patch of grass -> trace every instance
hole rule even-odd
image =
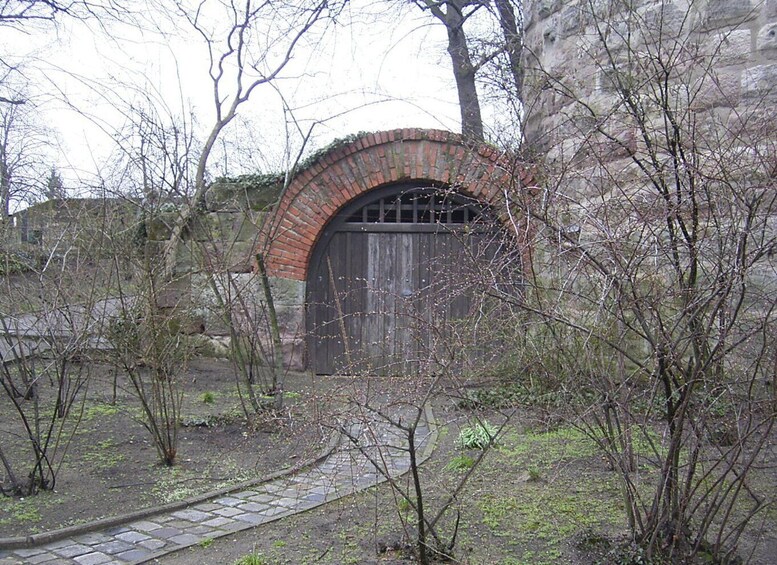
[[[160,502],[165,504],[185,499],[196,494],[197,490],[185,482],[187,478],[182,470],[178,467],[161,469],[164,474],[155,482],[152,491],[156,499]]]
[[[497,531],[501,528],[502,522],[505,518],[514,514],[518,506],[517,500],[512,497],[504,497],[488,494],[478,501],[478,505],[483,514],[483,523],[493,531]]]
[[[109,469],[116,466],[125,459],[125,455],[120,450],[116,442],[112,439],[106,439],[96,444],[88,451],[82,455],[82,459],[98,469]]]
[[[583,481],[575,492],[571,492],[562,485],[557,485],[552,489],[541,487],[528,487],[517,496],[486,496],[478,503],[484,515],[483,521],[495,534],[505,533],[505,523],[515,526],[515,530],[508,533],[525,543],[542,541],[549,547],[554,547],[584,528],[594,529],[607,525],[619,524],[622,519],[622,511],[616,502],[616,496],[611,492],[604,496],[597,496],[597,492],[602,493],[592,482]],[[509,522],[503,522],[508,516]]]
[[[119,408],[115,405],[104,403],[96,403],[94,404],[90,404],[85,407],[82,418],[82,421],[89,422],[97,418],[111,416],[115,415],[119,413]]]
[[[460,430],[457,442],[460,447],[467,449],[484,449],[494,441],[497,433],[497,429],[487,421],[483,420],[482,422],[478,422],[471,426],[464,427]]]
[[[202,416],[201,415],[187,416],[180,416],[179,423],[181,427],[200,427],[211,428],[229,424],[235,421],[236,417],[234,414],[211,414]]]
[[[532,461],[538,464],[551,464],[558,461],[590,457],[598,454],[598,448],[595,442],[579,430],[569,427],[563,427],[558,429],[545,432],[530,432],[522,433],[512,432],[502,436],[498,450],[503,455],[509,458],[519,458],[531,455]]]
[[[531,482],[536,482],[540,480],[542,476],[540,470],[536,467],[533,466],[528,468],[528,480]]]
[[[213,538],[205,538],[200,541],[198,545],[201,547],[206,549],[210,547],[214,542]]]
[[[287,544],[286,541],[282,540],[275,540],[272,545],[273,545],[274,548],[282,548],[286,547]]]
[[[445,465],[444,469],[447,471],[460,471],[470,469],[474,465],[475,461],[473,458],[467,455],[458,455],[453,458]]]
[[[232,565],[270,565],[261,554],[256,553],[252,553],[243,556],[236,560]]]
[[[199,395],[199,401],[204,404],[212,404],[216,401],[217,393],[210,391],[206,391]]]
[[[0,526],[15,523],[21,523],[30,524],[29,531],[32,533],[38,530],[31,526],[41,520],[41,510],[56,503],[49,492],[43,492],[34,496],[22,498],[0,497]]]

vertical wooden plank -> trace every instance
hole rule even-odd
[[[326,315],[324,311],[324,295],[326,288],[324,284],[324,278],[321,272],[321,261],[316,265],[311,265],[312,271],[308,285],[308,323],[307,327],[308,361],[311,368],[316,374],[328,374],[324,360],[323,341],[321,337],[321,324]]]
[[[397,237],[397,260],[395,272],[397,281],[395,331],[395,346],[394,353],[398,369],[404,374],[413,373],[416,359],[413,337],[415,323],[413,309],[413,295],[415,291],[415,279],[414,275],[416,260],[414,249],[414,242],[418,234],[406,233],[399,233]]]
[[[340,311],[342,304],[343,255],[346,238],[346,233],[337,233],[332,237],[329,247],[328,260],[324,267],[327,277],[328,294],[327,299],[327,310],[330,314],[327,319],[326,334],[328,342],[327,355],[327,362],[335,374],[343,370],[343,361],[342,357],[344,352],[340,321],[341,323]]]
[[[351,244],[349,248],[349,260],[351,267],[350,285],[348,310],[350,319],[351,353],[355,374],[364,373],[363,325],[365,316],[366,272],[367,238],[367,234],[356,232],[351,232]]]
[[[382,249],[380,272],[381,295],[382,301],[382,357],[378,372],[384,375],[389,375],[396,371],[396,327],[398,284],[397,277],[397,253],[399,238],[399,234],[393,233],[383,233],[384,242]]]
[[[417,246],[416,257],[416,295],[414,299],[414,307],[416,311],[417,322],[414,334],[416,354],[419,361],[417,369],[420,372],[431,372],[430,362],[432,358],[431,347],[434,341],[432,323],[433,307],[431,299],[432,273],[430,266],[432,258],[434,234],[426,233],[417,233],[415,237]]]
[[[371,371],[375,368],[379,361],[381,342],[383,336],[381,306],[380,272],[381,258],[381,234],[377,233],[366,234],[367,242],[365,306],[365,317],[362,330],[362,342],[366,357],[365,361]]]

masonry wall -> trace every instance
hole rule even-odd
[[[651,182],[648,174],[636,166],[631,154],[654,151],[660,160],[666,158],[668,146],[649,147],[628,106],[629,88],[633,87],[633,101],[643,110],[646,129],[672,128],[666,119],[671,114],[682,120],[683,140],[698,157],[697,170],[689,173],[708,182],[720,181],[731,186],[774,186],[777,139],[777,0],[595,0],[591,1],[529,0],[526,4],[526,108],[527,112],[526,147],[543,170],[541,185],[566,201],[566,228],[582,239],[593,232],[602,235],[602,212],[614,196],[622,197],[626,186],[639,214],[649,218],[660,205],[645,187]],[[645,93],[659,95],[664,88],[672,112],[661,112]],[[764,276],[774,272],[774,264],[763,263]]]
[[[213,353],[227,354],[229,329],[225,324],[222,311],[209,287],[213,272],[222,283],[228,278],[256,303],[258,310],[264,309],[264,294],[256,270],[258,253],[265,258],[281,329],[285,364],[294,369],[304,368],[306,278],[310,256],[325,226],[347,202],[378,187],[407,180],[421,180],[448,186],[493,205],[504,213],[503,192],[531,185],[531,174],[507,155],[486,144],[467,144],[456,134],[437,130],[403,129],[366,134],[335,143],[314,156],[294,177],[281,194],[281,184],[265,177],[257,184],[248,179],[214,185],[209,191],[206,207],[192,223],[180,246],[173,284],[163,306],[173,307],[185,300],[195,315],[193,327],[203,335]],[[147,251],[152,256],[158,256],[169,237],[175,214],[172,210],[169,216],[161,215],[149,225]]]
[[[629,60],[653,53],[660,48],[681,50],[682,54],[672,58],[679,63],[673,80],[680,87],[687,86],[690,90],[685,95],[701,123],[735,124],[746,114],[749,129],[773,134],[777,126],[774,116],[774,105],[777,99],[777,0],[714,0],[696,1],[604,0],[572,2],[557,0],[528,0],[527,5],[526,56],[527,72],[527,143],[538,157],[557,164],[579,159],[584,140],[593,131],[592,114],[581,107],[584,102],[600,117],[617,108],[618,102],[614,94],[612,57],[624,71],[629,67]],[[630,134],[625,123],[623,132],[613,132],[625,136]]]

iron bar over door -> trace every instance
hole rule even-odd
[[[489,261],[495,254],[493,231],[482,207],[472,200],[439,188],[402,185],[374,191],[345,209],[328,226],[314,252],[308,279],[308,365],[316,374],[415,374],[433,372],[436,366],[449,362],[456,353],[448,350],[450,332],[458,321],[466,318],[472,305],[471,292],[466,282],[478,268],[478,261]]]

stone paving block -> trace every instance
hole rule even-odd
[[[150,521],[137,521],[139,522],[134,522],[130,525],[133,529],[146,532],[150,532],[158,529],[162,527],[159,523],[154,522]]]
[[[270,507],[265,513],[265,515],[269,517],[272,516],[276,516],[290,512],[289,511],[289,510],[285,508],[281,507]]]
[[[201,522],[208,519],[213,517],[212,514],[193,509],[181,510],[183,511],[174,512],[172,515],[178,518],[192,522]]]
[[[166,523],[164,527],[175,528],[182,530],[195,526],[197,523],[189,521],[177,519]]]
[[[42,548],[23,548],[14,550],[14,554],[20,557],[28,557],[36,555],[45,552],[46,550]],[[8,555],[8,552],[3,551],[0,557],[4,557]]]
[[[16,561],[16,563],[23,563],[33,565],[44,563],[52,564],[57,561],[62,562],[61,558],[60,558],[53,554],[47,552],[47,553],[40,554],[26,558],[22,561]]]
[[[232,520],[230,524],[226,524],[219,529],[223,530],[226,533],[232,533],[243,530],[247,529],[251,526],[243,522]]]
[[[295,499],[299,497],[300,495],[299,491],[292,489],[286,489],[286,490],[279,492],[278,495],[281,499]]]
[[[91,547],[81,544],[76,544],[72,543],[72,540],[68,540],[70,544],[63,547],[59,547],[53,551],[60,556],[68,558],[74,558],[74,557],[86,554],[92,551]]]
[[[137,545],[141,546],[150,550],[156,550],[160,549],[166,545],[167,545],[167,541],[158,539],[153,538],[146,540],[137,543]]]
[[[244,500],[232,497],[223,497],[218,499],[214,500],[214,503],[222,505],[231,507],[236,506],[244,502]]]
[[[93,552],[75,558],[75,561],[81,565],[99,565],[111,562],[114,559],[109,555],[98,552]]]
[[[286,509],[293,509],[298,503],[300,499],[294,498],[279,498],[274,504],[275,506],[282,507]]]
[[[266,504],[261,504],[254,502],[248,502],[235,508],[244,512],[250,512],[255,513],[262,512],[269,506]]]
[[[266,516],[262,514],[250,513],[246,513],[234,517],[236,520],[250,524],[255,525],[261,524],[267,520]]]
[[[115,535],[129,531],[129,527],[125,526],[118,526],[110,528],[109,528],[103,531],[103,533],[109,536],[115,536]]]
[[[97,551],[112,555],[132,549],[134,545],[121,540],[117,539],[115,540],[103,543],[93,546],[93,549]]]
[[[149,559],[153,555],[153,551],[147,549],[141,548],[135,548],[131,550],[117,555],[115,556],[123,561],[130,562],[134,562],[143,561]]]
[[[213,503],[202,503],[192,507],[193,509],[204,512],[211,512],[218,509],[223,506]]]
[[[326,500],[326,493],[320,493],[312,492],[305,496],[303,500],[310,502],[322,502]]]
[[[89,545],[93,545],[107,541],[111,540],[111,537],[101,532],[92,532],[88,533],[74,537],[73,541],[84,544]]]
[[[219,517],[202,523],[203,526],[222,528],[230,524],[234,523],[234,520],[226,517]]]
[[[219,510],[214,511],[214,514],[224,517],[229,517],[237,515],[243,513],[235,508],[228,507],[230,508],[223,508]]]
[[[268,483],[270,484],[263,485],[264,490],[265,490],[269,493],[275,493],[285,489],[285,485],[272,483]]]
[[[183,546],[194,544],[200,542],[203,538],[199,536],[192,534],[184,533],[170,538],[169,539],[170,542]]]
[[[264,493],[262,494],[258,494],[248,498],[249,501],[260,503],[265,503],[273,501],[277,499],[277,497],[269,494]]]
[[[221,532],[214,528],[207,526],[203,525],[199,525],[186,530],[186,533],[194,534],[199,535],[205,538],[210,537],[218,536]]]
[[[145,540],[150,539],[149,535],[135,531],[131,531],[116,535],[116,538],[125,542],[132,543],[136,543]]]
[[[153,535],[158,538],[167,540],[175,536],[180,535],[184,532],[177,528],[168,527],[164,527],[154,531]]]
[[[311,489],[308,494],[319,494],[326,495],[334,489],[333,485],[329,484],[331,485],[317,486]]]

